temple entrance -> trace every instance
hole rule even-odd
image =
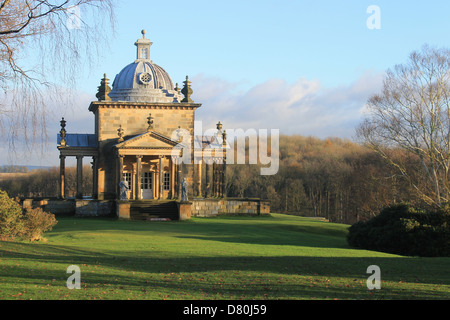
[[[153,172],[143,172],[143,174],[141,180],[141,199],[152,199],[154,198],[153,193]]]

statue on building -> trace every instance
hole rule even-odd
[[[181,201],[183,202],[187,202],[188,200],[188,183],[186,178],[183,178],[181,185]]]
[[[119,184],[120,190],[120,200],[128,201],[128,190],[130,189],[126,180],[122,180]]]

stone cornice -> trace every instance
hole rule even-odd
[[[97,157],[99,153],[99,152],[98,148],[86,147],[72,147],[68,146],[64,147],[62,146],[58,146],[57,148],[60,152],[61,157],[62,156],[85,156],[87,157],[92,156]]]
[[[193,103],[154,103],[119,101],[92,101],[89,107],[89,111],[94,112],[100,108],[115,109],[137,109],[160,110],[195,110],[203,104]]]

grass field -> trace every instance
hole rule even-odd
[[[99,219],[83,219],[61,218],[53,231],[45,234],[47,243],[11,242],[0,242],[0,300],[19,299],[48,300],[65,299],[133,299],[171,300],[178,299],[226,299],[230,300],[247,299],[450,299],[450,258],[428,258],[406,257],[370,251],[352,249],[347,245],[345,237],[348,226],[318,221],[312,219],[276,214],[265,217],[240,217],[194,218],[190,221],[178,222],[140,222]],[[366,282],[369,276],[366,272],[369,265],[378,265],[381,270],[381,290],[368,290]],[[81,290],[70,290],[65,286],[69,275],[66,271],[71,264],[81,268]]]

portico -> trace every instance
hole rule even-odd
[[[65,181],[66,173],[66,159],[69,157],[75,157],[77,162],[76,169],[77,167],[76,183],[77,187],[76,196],[77,200],[83,198],[82,184],[83,178],[83,162],[85,158],[92,159],[91,163],[93,171],[93,188],[92,192],[93,198],[97,198],[97,190],[98,182],[97,167],[99,154],[94,135],[80,134],[66,134],[65,127],[66,122],[63,117],[61,121],[62,128],[58,140],[58,148],[60,152],[60,157],[59,197],[64,200],[66,185]]]
[[[117,169],[117,177],[116,186],[118,186],[121,180],[126,181],[129,188],[128,195],[128,199],[132,200],[153,199],[178,199],[177,186],[179,182],[180,168],[172,158],[170,154],[162,154],[161,150],[155,150],[151,148],[138,150],[128,149],[122,149],[118,148],[116,161]]]

